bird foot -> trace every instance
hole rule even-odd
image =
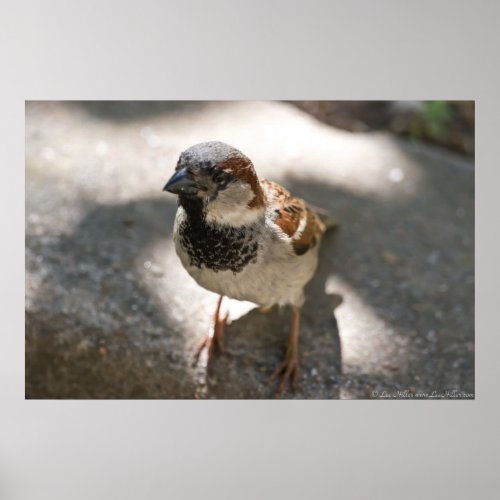
[[[195,352],[194,361],[193,365],[196,365],[202,352],[206,349],[208,353],[207,364],[208,366],[212,361],[216,352],[219,352],[224,355],[228,355],[227,351],[224,346],[222,339],[224,330],[228,317],[228,312],[226,315],[221,318],[217,318],[213,326],[207,334],[203,338],[198,345]]]
[[[292,322],[291,333],[285,360],[277,368],[271,376],[270,383],[271,383],[279,376],[281,376],[281,380],[276,394],[276,398],[279,399],[284,391],[288,380],[291,380],[292,389],[295,391],[297,386],[298,376],[298,340],[300,316],[300,309],[294,306],[292,314]]]
[[[279,365],[273,373],[270,379],[270,384],[279,377],[281,378],[275,397],[276,399],[280,399],[285,389],[287,383],[290,379],[293,391],[297,390],[298,372],[298,353],[289,350],[284,361]]]

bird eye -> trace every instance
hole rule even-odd
[[[213,176],[214,181],[221,184],[228,180],[228,176],[223,172],[219,170],[214,173]]]

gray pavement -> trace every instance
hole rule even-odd
[[[279,182],[314,205],[323,207],[338,215],[342,228],[324,239],[318,272],[307,288],[300,339],[301,358],[300,387],[296,393],[286,392],[285,397],[304,399],[343,398],[452,397],[474,395],[474,169],[470,161],[434,148],[391,138],[386,134],[347,133],[325,125],[289,104],[273,102],[211,103],[28,103],[26,107],[26,398],[273,398],[275,389],[267,381],[284,354],[291,314],[287,309],[262,314],[248,304],[226,301],[232,319],[225,336],[229,357],[218,357],[206,374],[204,357],[193,367],[193,349],[208,327],[217,297],[199,287],[184,271],[174,251],[171,236],[176,200],[161,191],[181,150],[197,142],[222,139],[250,155],[260,175]]]

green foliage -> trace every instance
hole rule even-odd
[[[427,101],[422,112],[414,117],[410,127],[410,135],[415,138],[422,139],[426,137],[436,142],[446,141],[449,134],[449,127],[456,115],[456,110],[451,102],[447,101]]]
[[[455,114],[452,105],[449,101],[427,101],[425,108],[425,116],[430,122],[434,122],[445,123],[450,122],[453,118]]]

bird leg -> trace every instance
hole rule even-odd
[[[280,398],[286,386],[288,380],[291,379],[293,391],[296,387],[298,378],[298,343],[300,319],[300,309],[294,306],[292,313],[292,319],[291,332],[286,355],[284,360],[277,368],[272,375],[270,382],[273,382],[278,376],[282,377],[276,394],[276,398]]]
[[[207,365],[212,361],[215,351],[217,350],[224,354],[227,353],[223,345],[222,339],[225,325],[228,317],[228,313],[224,316],[220,318],[220,312],[222,301],[224,296],[222,294],[218,300],[214,316],[213,325],[210,327],[209,331],[200,342],[196,348],[195,355],[194,364],[196,364],[202,352],[206,347],[208,350],[208,356]]]

